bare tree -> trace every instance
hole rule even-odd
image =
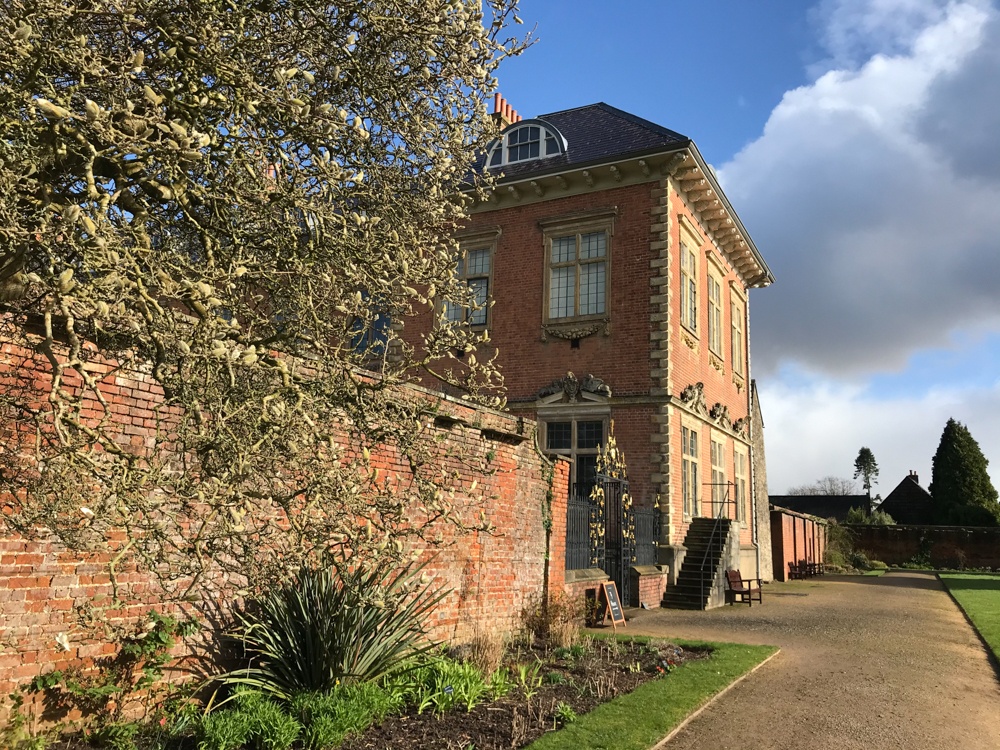
[[[853,495],[857,493],[856,486],[853,480],[832,476],[826,476],[809,485],[805,485],[789,488],[787,495]]]
[[[71,4],[56,0],[12,0],[0,17],[0,277],[6,331],[34,348],[33,376],[0,396],[6,443],[1,453],[7,521],[28,534],[42,527],[76,549],[112,549],[186,588],[205,583],[204,571],[221,565],[253,585],[330,545],[372,558],[401,557],[406,535],[420,535],[432,521],[455,519],[451,477],[429,463],[421,405],[400,400],[395,386],[428,372],[474,399],[500,405],[501,381],[492,363],[468,356],[485,337],[439,316],[419,345],[407,345],[398,334],[410,316],[430,314],[441,301],[473,307],[474,297],[454,273],[457,245],[450,239],[471,198],[489,187],[473,170],[477,151],[494,132],[485,108],[498,62],[522,49],[522,41],[503,37],[518,0],[479,0],[219,2],[147,0],[108,0]],[[139,447],[124,441],[102,368],[148,382],[157,398],[151,427]],[[404,481],[380,473],[370,456],[390,454],[411,470]]]

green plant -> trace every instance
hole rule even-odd
[[[198,729],[199,741],[198,750],[232,750],[243,747],[249,737],[251,728],[247,715],[241,711],[227,710],[219,710],[203,716]]]
[[[16,750],[44,750],[48,743],[48,737],[44,734],[33,734],[29,726],[29,716],[23,712],[24,697],[21,692],[13,692],[8,696],[12,702],[9,708],[9,713],[5,724],[0,731],[0,747]]]
[[[105,748],[109,750],[136,750],[136,737],[140,734],[141,726],[135,722],[116,722],[101,725],[87,734],[90,744],[98,748]]]
[[[279,704],[269,700],[259,700],[253,707],[246,711],[249,725],[252,744],[258,750],[288,750],[300,735],[302,728],[301,724],[292,716],[285,712]]]
[[[123,707],[140,697],[146,712],[162,713],[164,706],[187,690],[162,683],[165,667],[172,659],[172,649],[179,639],[191,635],[199,629],[198,623],[192,620],[183,620],[151,610],[146,623],[124,637],[115,655],[97,661],[94,670],[75,668],[51,671],[37,676],[26,685],[26,692],[41,693],[47,712],[51,715],[62,715],[77,709],[89,722],[88,728],[94,741],[115,749],[132,747],[135,733],[128,724],[120,721]]]
[[[557,685],[566,683],[566,679],[565,675],[560,672],[556,671],[552,671],[547,674],[545,678],[548,684]]]
[[[341,682],[375,680],[397,669],[404,661],[435,646],[426,637],[424,626],[428,614],[445,594],[431,591],[417,582],[421,567],[408,566],[396,572],[384,565],[364,566],[343,572],[330,562],[316,567],[303,567],[289,581],[251,603],[245,611],[238,613],[239,636],[249,660],[249,666],[215,678],[225,685],[247,685],[287,702],[293,694],[303,691],[328,692]]]
[[[506,695],[513,689],[514,685],[509,671],[504,669],[498,669],[489,677],[488,688],[492,700],[496,700]]]
[[[870,566],[870,559],[863,551],[857,550],[852,550],[847,559],[851,566],[859,570],[867,570]]]
[[[520,663],[516,667],[516,677],[527,701],[530,701],[536,695],[542,684],[543,679],[540,673],[541,665],[540,661],[533,664]]]
[[[559,725],[563,725],[571,723],[577,720],[578,716],[572,706],[564,702],[560,701],[555,708],[553,714],[555,720]]]
[[[487,694],[493,694],[493,683],[487,683],[475,665],[440,656],[400,674],[388,681],[387,685],[407,702],[412,703],[419,713],[430,710],[437,715],[456,705],[462,705],[469,711],[481,702]],[[502,690],[502,683],[497,682],[498,687]]]
[[[381,721],[385,716],[399,709],[403,702],[400,696],[372,682],[339,685],[328,693],[309,692],[295,695],[291,702],[292,713],[304,727],[301,738],[306,750],[322,750],[326,748],[339,746],[348,735],[362,732],[373,723]]]

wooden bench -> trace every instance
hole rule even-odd
[[[727,584],[726,599],[729,604],[735,603],[738,596],[741,603],[746,602],[751,608],[754,598],[762,604],[761,578],[743,579],[739,570],[729,570],[725,573]]]
[[[798,580],[805,579],[809,574],[808,568],[804,561],[799,563],[793,562],[788,562],[789,572],[789,580]]]

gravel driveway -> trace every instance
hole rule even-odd
[[[879,577],[824,577],[765,586],[763,605],[726,607],[705,612],[665,610],[639,611],[627,625],[627,633],[779,645],[781,653],[705,710],[666,745],[667,750],[747,750],[767,747],[788,750],[904,749],[909,750],[1000,750],[1000,682],[978,637],[933,575],[900,571]]]

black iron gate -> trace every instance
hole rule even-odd
[[[575,493],[569,498],[567,513],[566,570],[600,568],[615,582],[622,602],[626,604],[635,603],[639,592],[633,592],[630,570],[633,565],[656,564],[656,550],[660,532],[660,514],[658,509],[634,509],[628,495],[629,481],[598,474],[592,489],[596,486],[602,491],[581,496]]]
[[[636,559],[636,531],[635,513],[628,495],[628,481],[599,475],[597,479],[603,490],[604,500],[604,564],[600,566],[616,584],[622,602],[632,602],[630,570]]]

